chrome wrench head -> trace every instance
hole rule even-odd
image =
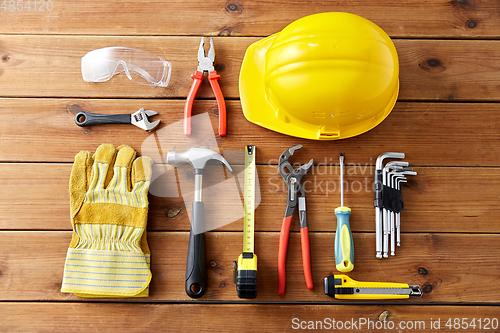
[[[159,114],[155,111],[149,110],[145,110],[142,108],[135,112],[136,113],[131,114],[131,124],[132,124],[142,129],[147,131],[151,131],[159,125],[160,121],[160,120],[155,121],[151,123],[150,121],[149,123],[149,117]]]

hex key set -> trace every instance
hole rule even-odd
[[[376,258],[389,258],[389,243],[391,256],[395,256],[396,245],[400,246],[401,242],[400,235],[400,213],[404,208],[404,204],[402,198],[401,184],[407,182],[407,176],[418,175],[412,168],[408,167],[410,163],[403,161],[391,161],[383,165],[384,159],[404,159],[405,153],[387,152],[382,154],[377,157],[374,184],[374,202],[376,221]]]

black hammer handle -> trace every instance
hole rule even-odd
[[[75,123],[79,126],[83,127],[104,124],[131,124],[131,114],[120,114],[114,115],[102,114],[98,114],[86,112],[78,112],[75,117]]]
[[[205,242],[205,236],[200,226],[203,226],[204,214],[204,203],[196,201],[192,205],[192,219],[186,267],[186,273],[185,290],[188,296],[192,298],[199,298],[206,292],[206,265]]]

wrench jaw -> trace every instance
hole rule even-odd
[[[155,121],[151,123],[150,121],[149,123],[149,117],[152,116],[159,114],[155,111],[149,110],[145,110],[142,108],[135,112],[136,113],[131,114],[131,124],[132,124],[144,130],[149,132],[156,128],[159,124],[160,120]]]

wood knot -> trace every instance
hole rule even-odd
[[[422,275],[427,275],[429,274],[427,269],[426,269],[423,267],[419,267],[418,269],[418,273]]]
[[[66,109],[69,113],[73,113],[76,114],[76,113],[84,111],[83,107],[78,104],[69,104]]]
[[[424,293],[428,293],[432,292],[433,288],[431,284],[428,284],[424,285],[422,289]]]
[[[214,115],[218,116],[219,114],[219,110],[218,109],[214,109],[211,111],[215,114]]]
[[[467,0],[453,0],[449,2],[451,5],[457,8],[466,9],[474,9],[476,4],[471,1]]]
[[[3,55],[2,58],[2,62],[7,62],[11,59],[10,55],[6,54],[8,55]]]
[[[218,63],[214,65],[214,69],[218,72],[224,71],[226,66],[225,65],[221,63]]]
[[[454,98],[454,96],[453,95],[449,95],[448,98],[448,100],[453,100]]]
[[[182,208],[180,207],[173,207],[169,209],[168,209],[165,214],[168,218],[173,218],[177,216],[182,210]]]
[[[472,20],[470,20],[466,22],[466,27],[470,29],[473,29],[477,27],[477,22]]]
[[[390,314],[390,311],[388,310],[384,310],[381,314],[380,312],[379,318],[378,316],[379,320],[379,321],[383,322],[386,321]]]
[[[218,264],[216,260],[212,259],[210,259],[209,262],[210,267],[214,267],[214,268],[218,266]]]
[[[232,32],[232,28],[230,27],[226,27],[222,29],[218,34],[218,36],[231,36]]]
[[[188,171],[186,172],[186,176],[189,180],[193,181],[195,177],[193,171]]]
[[[90,129],[85,129],[81,132],[85,135],[89,134],[93,131]]]
[[[219,283],[219,287],[222,288],[226,287],[228,285],[226,281],[222,280],[224,281],[222,281]]]
[[[232,3],[230,3],[225,6],[226,11],[234,13],[235,12],[241,13],[242,11],[242,9],[240,5]]]
[[[408,178],[406,185],[413,188],[418,186],[418,182],[414,179],[412,178]]]
[[[428,58],[430,59],[423,60],[419,65],[420,68],[429,72],[433,72],[437,73],[441,72],[445,70],[445,68],[439,59],[433,58]]]
[[[428,59],[427,62],[428,66],[431,67],[437,67],[441,64],[439,60],[434,58],[430,59]]]

